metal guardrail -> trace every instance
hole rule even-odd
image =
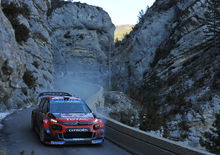
[[[151,135],[145,132],[140,130],[121,123],[117,121],[99,114],[97,115],[105,120],[107,122],[105,123],[106,127],[106,138],[116,144],[132,153],[137,154],[159,155],[172,155],[176,154],[181,155],[212,155],[214,154],[210,153],[193,148],[184,146],[177,144],[173,141],[163,138]],[[87,99],[87,101],[89,105],[94,112],[97,112],[97,108],[105,106],[104,105],[104,91],[102,87],[100,87],[99,91]]]
[[[151,135],[145,132],[140,130],[121,123],[112,119],[102,116],[106,121],[106,138],[120,146],[125,149],[135,154],[139,154],[160,155],[172,155],[176,154],[181,155],[213,155],[213,154],[193,148],[180,145],[177,144],[173,141],[163,138]]]

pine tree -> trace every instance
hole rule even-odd
[[[211,127],[210,131],[204,133],[204,137],[201,138],[200,141],[201,146],[203,146],[208,150],[213,153],[215,153],[219,155],[220,155],[220,113],[218,114],[216,114],[215,120],[213,124],[212,125],[212,129]]]
[[[143,22],[144,10],[140,10],[139,13],[138,18],[138,22],[142,22],[141,23]]]
[[[206,14],[206,23],[208,28],[207,35],[208,36],[212,38],[212,47],[213,45],[215,49],[218,50],[220,49],[220,0],[209,0],[207,1],[208,5],[208,10]]]

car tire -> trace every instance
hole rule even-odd
[[[41,125],[39,134],[40,140],[40,141],[43,145],[44,144],[46,143],[45,132],[43,126],[42,127]]]

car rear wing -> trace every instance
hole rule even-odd
[[[71,97],[72,95],[68,93],[64,92],[43,92],[41,93],[40,93],[38,97],[49,96],[67,96]]]

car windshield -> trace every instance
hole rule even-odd
[[[89,113],[92,111],[89,108],[84,102],[80,101],[51,101],[50,104],[50,112],[53,113]]]

